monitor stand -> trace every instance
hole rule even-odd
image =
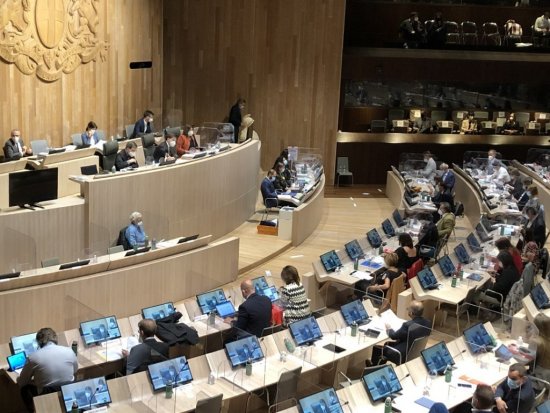
[[[44,209],[44,207],[36,204],[34,203],[30,204],[19,205],[20,208],[24,209],[35,210],[35,208]]]

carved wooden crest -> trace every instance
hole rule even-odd
[[[98,13],[99,0],[0,0],[0,57],[10,63],[14,63],[22,73],[29,74],[35,73],[40,78],[46,81],[54,81],[60,78],[61,74],[73,72],[80,64],[90,62],[99,56],[104,62],[109,45],[98,37],[99,18]]]

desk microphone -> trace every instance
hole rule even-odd
[[[351,413],[353,413],[353,411],[350,404],[349,400],[341,404],[342,407],[347,406],[348,406],[348,408],[350,412]]]
[[[345,374],[342,371],[338,371],[339,374],[344,377],[349,384],[351,386],[353,383],[351,379]],[[345,403],[350,403],[348,402],[347,402]]]
[[[100,387],[98,385],[92,394],[91,393],[89,405],[89,410],[91,410],[92,409],[93,399],[98,391],[99,391]]]

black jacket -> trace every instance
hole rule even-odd
[[[132,158],[128,155],[128,154],[125,149],[123,149],[117,153],[115,160],[115,166],[117,171],[130,167],[132,168],[136,168],[139,166],[136,160],[136,163],[128,164],[128,160]]]
[[[157,327],[156,336],[164,342],[170,345],[177,344],[189,344],[194,345],[198,343],[199,339],[197,331],[183,323],[178,323],[178,321],[182,316],[181,312],[177,312],[156,321]]]
[[[238,336],[243,331],[261,337],[263,330],[271,325],[272,309],[271,300],[266,296],[257,295],[256,293],[253,293],[239,306],[237,319],[234,325],[238,330],[236,332]]]
[[[395,331],[391,329],[388,332],[388,336],[395,341],[385,344],[397,350],[401,353],[401,360],[405,362],[407,354],[415,339],[427,336],[431,333],[431,323],[428,319],[421,317],[417,317],[404,323],[399,330]],[[415,325],[417,327],[410,328]]]

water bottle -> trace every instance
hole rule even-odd
[[[249,358],[246,363],[245,372],[247,376],[251,376],[252,374],[252,362],[250,358]]]
[[[455,288],[457,285],[457,276],[455,272],[452,277],[451,286],[453,288]]]
[[[517,341],[517,345],[518,347],[522,347],[524,344],[524,342],[522,336],[519,336]]]
[[[354,263],[354,267],[353,267],[356,272],[358,270],[359,262],[359,258],[355,258]]]
[[[295,351],[295,347],[291,340],[287,338],[285,338],[284,341],[285,346],[289,353],[293,353]]]
[[[112,174],[116,173],[116,167],[113,165],[111,169],[111,173],[114,173]]]
[[[215,325],[215,312],[213,311],[209,313],[208,320],[208,325],[213,326],[211,325]]]
[[[76,401],[73,401],[70,413],[79,413],[79,409],[78,405]]]
[[[155,238],[153,238],[151,242],[151,248],[152,250],[156,250],[157,248],[157,242]]]
[[[77,341],[73,341],[71,346],[72,350],[73,351],[75,355],[77,355],[78,349],[78,345]]]
[[[384,405],[384,413],[392,413],[392,401],[391,397],[387,397],[385,400]]]
[[[484,263],[484,253],[482,252],[479,258],[479,261],[480,267],[483,267]]]
[[[458,275],[458,278],[461,280],[463,280],[464,275],[463,266],[461,263],[459,264],[458,265],[457,271]]]
[[[216,379],[215,375],[212,371],[209,373],[208,380],[208,384],[212,385],[215,384]]]
[[[446,383],[450,383],[452,380],[452,370],[450,365],[447,365],[445,372],[445,381]]]
[[[356,337],[357,335],[358,326],[356,322],[353,322],[351,326],[351,335],[352,337]]]
[[[173,394],[173,385],[171,381],[169,382],[168,382],[165,388],[165,398],[167,399],[171,399]]]

